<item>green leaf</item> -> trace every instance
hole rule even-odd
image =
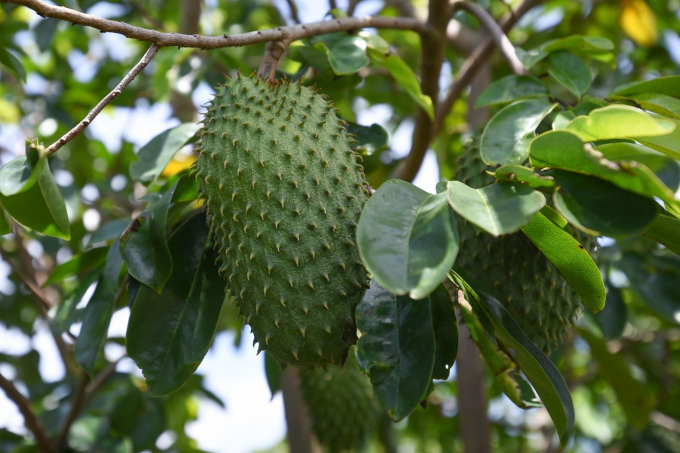
[[[657,204],[654,200],[620,188],[603,179],[578,173],[554,169],[548,172],[557,182],[559,189],[554,195],[554,204],[557,210],[575,227],[589,234],[597,236],[602,235],[614,237],[631,235],[643,232],[655,218]]]
[[[0,236],[12,233],[11,219],[9,215],[2,205],[0,203]]]
[[[533,167],[543,168],[547,167],[561,169],[588,175],[597,176],[625,190],[647,197],[657,197],[669,204],[679,206],[680,202],[675,199],[673,191],[666,187],[656,174],[644,165],[635,161],[620,161],[614,162],[603,159],[595,152],[590,151],[577,136],[565,131],[552,131],[537,137],[530,146],[530,162]]]
[[[126,347],[129,355],[141,369],[147,381],[151,396],[161,396],[179,389],[196,369],[207,352],[214,336],[220,312],[225,298],[223,281],[215,264],[217,252],[212,249],[213,243],[208,231],[204,214],[199,214],[186,221],[169,239],[170,253],[175,264],[170,280],[159,295],[147,286],[142,286],[137,294],[132,308],[126,336]]]
[[[137,152],[137,160],[130,165],[130,175],[133,180],[148,183],[156,179],[170,162],[176,153],[192,139],[201,127],[195,123],[184,123],[163,132],[152,139]]]
[[[530,393],[533,397],[525,400],[520,384],[517,379],[519,375],[519,368],[510,355],[506,353],[492,337],[493,333],[487,334],[482,324],[472,309],[471,305],[465,300],[459,300],[460,311],[474,341],[501,391],[515,404],[522,409],[541,406],[541,402],[536,400],[532,389]],[[490,323],[483,312],[478,315],[484,317],[486,324]]]
[[[519,165],[506,165],[499,168],[495,171],[495,176],[498,181],[515,181],[546,193],[550,193],[554,192],[555,184],[554,180],[551,178],[540,174],[536,172],[531,168]]]
[[[498,300],[463,269],[454,266],[453,280],[466,294],[467,299],[475,309],[473,302],[479,305],[482,312],[487,316],[493,327],[495,337],[507,348],[512,349],[516,361],[536,391],[554,423],[560,438],[562,448],[566,446],[571,432],[573,428],[575,415],[573,403],[567,385],[557,369],[547,356],[530,341],[512,317]]]
[[[552,52],[560,50],[568,50],[581,56],[608,60],[614,48],[613,43],[608,39],[601,37],[590,37],[577,35],[573,35],[569,37],[548,41],[537,48],[526,51],[520,48],[516,48],[516,53],[518,57],[527,68],[530,68],[545,58]]]
[[[482,135],[480,147],[482,159],[488,164],[493,165],[522,164],[528,156],[529,144],[533,138],[534,132],[543,119],[551,112],[556,105],[542,99],[530,99],[516,102],[504,108],[493,117],[486,127]]]
[[[365,40],[368,48],[387,54],[391,52],[390,44],[383,38],[376,34],[365,31],[362,31],[357,34]]]
[[[620,87],[615,88],[609,95],[629,96],[648,93],[658,93],[668,96],[680,98],[680,75],[672,75],[674,76],[660,77],[647,81],[630,83]]]
[[[654,172],[664,185],[674,192],[680,188],[680,162],[664,154],[640,144],[630,143],[611,143],[598,146],[595,149],[606,159],[610,161],[634,161],[642,164]]]
[[[80,302],[91,285],[98,281],[101,275],[104,266],[95,269],[81,278],[78,283],[77,287],[69,293],[66,299],[60,303],[53,318],[54,326],[59,333],[67,331],[71,325],[82,320],[83,310],[76,310],[75,308]]]
[[[644,235],[654,240],[680,256],[680,219],[666,212],[659,208],[660,211],[654,220],[644,232]]]
[[[549,94],[547,87],[541,80],[533,76],[517,75],[509,75],[498,80],[489,85],[482,93],[477,100],[474,108],[479,108],[485,106],[507,103],[522,99],[542,97],[547,97]]]
[[[548,73],[561,85],[578,98],[587,92],[591,85],[592,75],[590,69],[586,63],[577,56],[567,51],[558,51],[549,55],[548,60]]]
[[[341,33],[331,33],[319,36],[315,40],[315,49],[321,42],[327,55],[330,64],[335,74],[340,75],[352,74],[358,71],[370,63],[369,59],[366,53],[367,44],[365,40],[358,36]]]
[[[114,309],[117,281],[110,279],[111,269],[120,269],[122,262],[116,243],[108,249],[106,268],[99,281],[92,297],[85,308],[81,329],[75,344],[75,356],[77,361],[90,376],[94,377],[97,361],[107,337],[108,329]]]
[[[432,374],[432,378],[444,380],[448,379],[452,367],[456,360],[458,348],[458,333],[457,320],[453,302],[451,297],[444,286],[441,283],[430,296],[431,301],[432,325],[435,336],[435,360]]]
[[[669,156],[677,160],[680,160],[680,121],[676,120],[667,120],[675,124],[675,128],[670,134],[655,136],[644,136],[637,135],[630,137],[642,144]]]
[[[357,230],[357,240],[360,252],[364,262],[374,278],[393,293],[400,295],[409,293],[412,299],[422,299],[433,291],[446,275],[456,257],[459,247],[459,239],[454,215],[449,208],[445,194],[431,195],[407,182],[399,180],[390,180],[385,183],[370,197],[363,210]]]
[[[108,253],[108,247],[100,247],[80,253],[69,260],[61,264],[56,267],[42,286],[44,287],[74,276],[84,273],[104,264]]]
[[[622,355],[610,353],[604,341],[585,329],[579,328],[578,332],[581,337],[589,343],[591,355],[599,365],[600,376],[606,380],[613,389],[617,396],[616,401],[622,407],[629,425],[641,432],[647,424],[652,411],[656,403],[653,393],[647,385],[633,378],[629,365]]]
[[[399,421],[414,411],[427,393],[431,383],[433,366],[435,361],[435,336],[432,326],[430,296],[423,300],[415,301],[406,296],[395,296],[381,286],[373,279],[356,311],[358,329],[363,333],[359,340],[357,357],[360,368],[369,375],[378,403],[392,420]]]
[[[605,306],[603,310],[592,316],[603,334],[608,340],[613,340],[619,338],[622,334],[626,325],[628,317],[627,307],[623,300],[620,290],[609,283],[607,285],[607,296]]]
[[[88,248],[95,244],[108,242],[113,240],[119,238],[132,221],[128,218],[123,218],[110,221],[101,226],[98,230],[93,233],[85,247]]]
[[[680,100],[663,94],[655,93],[642,93],[625,98],[631,100],[638,104],[642,109],[654,112],[661,115],[676,119],[680,119]]]
[[[537,213],[522,230],[531,241],[546,257],[555,267],[574,290],[584,303],[594,312],[601,311],[605,304],[606,292],[603,280],[598,267],[586,249],[567,232],[540,213]]]
[[[539,212],[556,225],[563,230],[570,234],[572,233],[572,229],[566,219],[559,214],[555,209],[548,205],[545,205]]]
[[[611,105],[593,110],[587,116],[579,116],[570,122],[564,130],[577,134],[583,141],[592,141],[636,137],[650,137],[669,134],[675,130],[675,124],[671,120],[655,117],[637,108],[624,105]]]
[[[170,276],[173,269],[173,263],[166,239],[166,225],[168,209],[178,183],[175,183],[161,198],[152,204],[130,224],[121,237],[121,254],[131,276],[160,293]]]
[[[0,195],[11,196],[27,190],[32,187],[47,162],[45,159],[40,159],[32,170],[27,160],[26,155],[22,155],[12,160],[0,168]]]
[[[529,222],[532,216],[544,206],[546,201],[544,195],[531,188],[515,182],[508,182],[493,184],[480,189],[473,189],[458,181],[448,182],[447,193],[449,203],[458,214],[481,229],[494,236],[512,233],[518,230]]]
[[[268,384],[271,394],[271,399],[273,399],[275,395],[282,387],[282,381],[283,375],[281,367],[271,355],[269,352],[265,351],[264,357],[265,363],[265,372]]]
[[[397,55],[393,53],[385,54],[369,48],[368,55],[373,63],[384,67],[429,116],[434,121],[434,109],[432,101],[430,97],[422,93],[419,80],[409,66]]]
[[[351,144],[351,148],[356,151],[361,152],[367,155],[371,155],[375,152],[386,148],[389,143],[389,133],[380,125],[375,123],[370,126],[364,126],[353,123],[349,123],[347,127],[347,132],[354,135],[356,142]]]
[[[197,199],[197,195],[198,183],[196,179],[192,176],[185,174],[179,178],[177,182],[177,186],[174,191],[171,201],[173,203],[179,203],[184,202],[193,201]]]
[[[0,46],[0,65],[3,66],[17,78],[21,80],[25,83],[26,81],[26,75],[25,70],[22,65],[20,61],[11,53],[4,48],[5,47]]]
[[[24,226],[46,235],[68,240],[70,239],[69,221],[64,201],[60,191],[53,178],[45,157],[42,156],[27,176],[24,170],[18,172],[12,171],[11,182],[4,180],[5,174],[0,174],[0,181],[10,186],[4,193],[10,193],[9,197],[0,193],[0,203],[12,218]],[[17,174],[21,175],[20,180],[16,179]],[[25,168],[22,162],[20,167]],[[18,159],[14,159],[9,165]]]
[[[576,115],[571,111],[560,111],[555,114],[552,125],[552,130],[563,130],[567,127],[568,123],[575,119]]]

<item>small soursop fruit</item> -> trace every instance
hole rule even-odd
[[[356,358],[356,348],[352,348],[349,353],[347,361],[343,369],[332,368],[325,372],[318,372],[314,374],[310,372],[301,373],[301,387],[304,399],[308,408],[312,424],[312,429],[321,443],[332,452],[351,450],[365,440],[374,429],[380,415],[379,409],[373,397],[373,390],[369,379],[359,371]]]
[[[196,166],[200,194],[206,201],[209,222],[220,251],[221,271],[261,350],[267,349],[282,366],[324,367],[331,363],[342,366],[349,347],[356,342],[355,308],[361,298],[367,277],[355,243],[355,228],[367,196],[363,171],[349,145],[351,141],[332,105],[311,89],[289,81],[271,82],[239,75],[217,88],[215,97],[209,104],[197,148],[199,155]]]
[[[472,225],[459,216],[458,221],[461,247],[456,262],[480,281],[484,281],[517,322],[529,339],[546,353],[558,347],[566,331],[575,323],[581,306],[580,299],[557,270],[534,244],[521,232],[495,238]],[[475,188],[481,188],[495,182],[495,178],[487,173],[487,167],[474,144],[465,149],[458,162],[455,179]],[[592,254],[597,242],[592,236],[573,230],[574,237]]]

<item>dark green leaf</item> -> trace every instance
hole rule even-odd
[[[281,390],[281,386],[283,374],[280,365],[276,361],[270,354],[269,352],[265,351],[264,357],[265,363],[265,371],[268,384],[271,394],[271,399],[273,399],[276,393]]]
[[[614,49],[613,43],[608,39],[601,37],[593,37],[573,35],[568,37],[545,42],[540,47],[527,51],[520,48],[516,48],[516,54],[527,68],[530,68],[553,52],[560,50],[568,50],[581,56],[590,57],[608,60],[608,56],[613,56],[611,53]]]
[[[353,150],[362,152],[367,155],[372,155],[374,152],[379,151],[387,147],[389,143],[389,136],[387,131],[380,125],[375,123],[370,126],[364,126],[353,123],[348,123],[347,132],[354,135],[356,142],[351,145]]]
[[[606,294],[605,287],[599,269],[586,249],[568,233],[540,213],[536,213],[529,223],[521,229],[527,236],[556,268],[585,304],[594,312],[600,311],[604,307]]]
[[[67,298],[59,305],[53,319],[55,328],[60,332],[64,332],[69,329],[71,325],[81,320],[84,310],[76,310],[76,307],[81,301],[89,287],[94,283],[98,281],[102,273],[103,266],[102,266],[85,275],[79,282],[77,287],[69,293]]]
[[[367,45],[365,40],[358,36],[341,33],[330,33],[318,37],[315,41],[321,42],[327,55],[330,64],[335,74],[340,75],[353,74],[369,64],[369,60],[366,54],[366,49]],[[317,43],[314,48],[318,48],[319,44]]]
[[[620,188],[602,179],[591,176],[555,169],[548,172],[557,182],[559,189],[554,195],[554,204],[557,210],[568,220],[570,224],[585,232],[596,236],[603,235],[615,237],[631,235],[643,232],[655,218],[657,204],[654,200]]]
[[[659,208],[660,211],[651,224],[644,232],[644,234],[680,256],[680,219],[666,212]]]
[[[584,142],[621,138],[665,136],[675,130],[675,125],[672,120],[661,117],[654,117],[648,113],[631,106],[615,104],[592,110],[588,116],[579,116],[570,122],[564,130],[577,134]]]
[[[516,102],[504,108],[493,117],[484,130],[481,140],[480,148],[482,157],[487,164],[493,165],[522,164],[528,156],[529,145],[533,137],[533,133],[541,122],[553,109],[556,105],[542,99],[531,99]]]
[[[652,411],[656,404],[654,396],[650,388],[645,384],[633,378],[628,364],[623,356],[609,352],[604,341],[585,329],[579,329],[580,336],[587,341],[590,346],[591,354],[599,366],[600,376],[606,380],[613,389],[617,396],[616,401],[623,409],[629,424],[637,430],[642,431],[648,422]]]
[[[108,242],[120,237],[131,222],[131,220],[127,218],[123,219],[117,219],[106,223],[93,233],[88,242],[86,248],[99,243]]]
[[[605,306],[603,310],[592,316],[607,340],[615,340],[621,336],[627,323],[628,315],[627,307],[623,300],[620,290],[608,283],[607,288],[607,294]]]
[[[4,66],[8,70],[17,78],[26,83],[26,75],[25,70],[22,65],[20,61],[11,53],[4,48],[5,47],[0,46],[0,65]]]
[[[7,234],[12,233],[12,229],[11,220],[9,215],[2,205],[0,203],[0,236]]]
[[[121,254],[130,274],[136,279],[160,293],[169,278],[173,268],[173,263],[166,239],[166,226],[168,209],[177,184],[176,182],[160,199],[149,206],[137,219],[133,220],[121,237]]]
[[[174,191],[173,196],[171,201],[174,203],[193,201],[197,199],[197,193],[198,185],[197,181],[194,177],[187,175],[182,175],[177,182],[177,186]]]
[[[361,215],[357,232],[357,240],[360,252],[365,264],[376,280],[394,293],[399,295],[409,293],[412,298],[420,299],[431,293],[446,275],[454,261],[458,252],[458,233],[453,212],[449,208],[445,194],[431,195],[407,182],[399,180],[390,180],[383,184],[367,202]]]
[[[177,152],[193,138],[200,128],[199,124],[191,123],[183,123],[178,126],[168,129],[155,137],[137,152],[137,160],[130,165],[130,175],[134,180],[146,183],[150,182],[159,176]]]
[[[47,280],[43,283],[43,287],[63,280],[70,277],[84,273],[104,264],[107,256],[108,247],[100,247],[82,253],[75,256],[71,259],[57,266]]]
[[[577,56],[567,51],[558,51],[549,55],[548,60],[548,73],[561,85],[577,97],[579,97],[586,93],[590,87],[592,76],[590,69],[587,64]]]
[[[456,359],[458,348],[458,331],[457,320],[453,302],[451,297],[444,286],[441,283],[430,296],[431,301],[432,321],[435,337],[435,360],[432,374],[432,378],[444,380],[448,379],[452,367]]]
[[[362,333],[358,346],[357,360],[362,371],[368,374],[374,389],[378,403],[391,419],[399,421],[415,410],[428,391],[432,380],[432,372],[435,360],[435,337],[432,326],[430,296],[423,300],[415,301],[406,296],[395,296],[372,280],[370,286],[357,308],[357,326]]]
[[[630,96],[647,93],[657,93],[674,97],[680,97],[680,75],[673,75],[675,76],[660,77],[651,80],[640,82],[635,82],[618,87],[611,92],[610,95]]]
[[[159,295],[150,288],[143,285],[137,294],[131,312],[126,338],[127,353],[143,371],[151,396],[161,396],[174,391],[181,387],[202,361],[212,341],[224,299],[224,283],[215,264],[216,252],[212,250],[212,240],[208,232],[205,216],[201,214],[193,217],[186,222],[170,237],[169,244],[172,259],[175,264],[170,280]]]
[[[546,408],[558,432],[562,447],[566,446],[574,425],[575,415],[573,403],[567,385],[557,369],[547,356],[530,341],[512,317],[498,300],[487,291],[464,270],[454,266],[455,272],[453,276],[455,282],[466,294],[467,299],[475,309],[473,301],[478,304],[480,308],[489,319],[493,327],[496,338],[513,351],[515,359],[530,382]]]
[[[476,102],[475,108],[479,108],[485,106],[507,103],[522,99],[542,97],[547,97],[549,93],[547,88],[541,80],[533,76],[517,75],[509,75],[494,82],[487,87],[482,93]]]
[[[553,179],[537,173],[533,169],[520,165],[506,165],[498,168],[495,172],[496,181],[516,181],[537,190],[547,193],[552,193],[555,187],[555,183]]]
[[[448,189],[446,193],[450,204],[457,213],[476,226],[494,236],[512,233],[518,230],[529,222],[533,215],[545,205],[545,197],[540,193],[527,186],[514,182],[506,182],[489,185],[481,189],[473,189],[458,181],[448,182]]]
[[[33,170],[29,164],[25,155],[23,155],[12,160],[0,168],[0,195],[11,196],[29,189],[35,182],[42,169],[48,162],[44,159],[39,161]]]

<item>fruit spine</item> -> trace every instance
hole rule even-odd
[[[350,147],[350,139],[332,104],[311,89],[287,80],[272,82],[240,75],[217,87],[215,97],[209,104],[197,148],[196,176],[199,182],[199,195],[205,199],[209,222],[219,249],[220,270],[245,319],[251,327],[260,350],[267,349],[282,366],[295,365],[309,367],[343,364],[349,347],[357,341],[354,312],[368,280],[354,241],[359,215],[368,195],[362,167]]]

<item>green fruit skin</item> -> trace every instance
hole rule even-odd
[[[522,232],[494,237],[483,232],[458,216],[458,225],[460,236],[460,250],[455,263],[462,266],[477,279],[485,282],[499,300],[510,313],[531,341],[547,354],[558,347],[569,328],[574,326],[581,307],[580,299],[554,266]],[[495,182],[495,178],[487,173],[487,167],[475,145],[466,148],[459,159],[455,179],[475,188],[481,188]],[[575,231],[573,235],[591,254],[597,244],[594,237]]]
[[[199,181],[199,195],[205,198],[210,226],[214,232],[227,288],[235,298],[247,324],[251,327],[260,350],[268,350],[282,366],[325,367],[329,364],[343,365],[349,346],[356,342],[355,309],[367,284],[367,276],[355,244],[355,231],[361,210],[368,196],[363,170],[350,146],[350,140],[332,105],[312,90],[289,81],[271,82],[239,75],[217,88],[215,97],[209,104],[197,150],[196,176]]]
[[[374,429],[380,415],[379,409],[373,397],[373,390],[369,379],[359,371],[356,358],[356,348],[352,348],[349,353],[347,361],[343,369],[331,368],[326,372],[318,372],[314,374],[310,372],[302,373],[300,383],[304,399],[308,408],[312,424],[312,429],[319,440],[332,453],[355,449]]]

